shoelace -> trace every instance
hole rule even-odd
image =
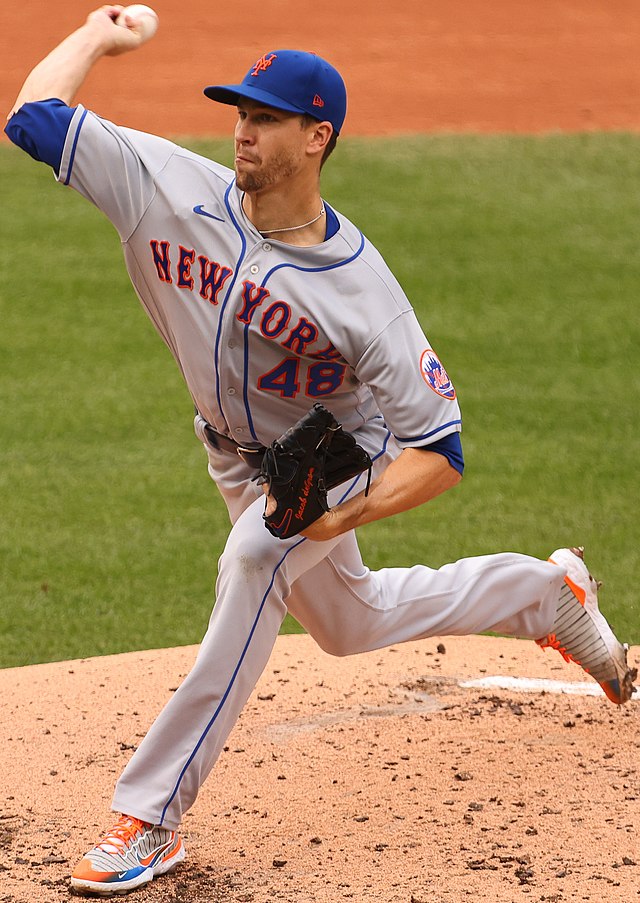
[[[578,664],[586,673],[590,673],[589,669],[584,666],[579,660],[574,657],[567,651],[566,647],[563,647],[555,634],[550,634],[543,640],[538,640],[537,643],[542,649],[551,648],[559,652],[567,663],[571,663],[572,662]]]
[[[143,833],[146,827],[145,823],[133,817],[127,816],[122,816],[119,820],[102,839],[97,845],[97,849],[101,849],[104,852],[112,852],[106,847],[111,846],[126,848],[129,842],[139,834]]]

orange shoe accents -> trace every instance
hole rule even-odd
[[[586,673],[590,673],[589,668],[585,667],[582,663],[568,652],[566,648],[562,646],[556,635],[552,633],[546,637],[535,641],[542,649],[551,648],[559,652],[567,663],[571,663],[572,662],[578,664]]]

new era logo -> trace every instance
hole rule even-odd
[[[267,70],[273,63],[276,58],[277,60],[277,55],[274,53],[268,56],[264,54],[255,64],[251,72],[251,76],[257,77],[259,73]]]
[[[313,106],[321,107],[321,109],[325,105],[324,101],[320,96],[316,94],[314,97],[313,102]]]

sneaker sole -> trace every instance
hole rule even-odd
[[[621,663],[616,662],[616,668],[621,672],[623,672],[622,679],[608,682],[602,682],[601,685],[609,700],[616,704],[620,705],[630,700],[633,695],[636,691],[634,684],[638,674],[637,669],[629,667],[626,657],[626,653],[628,649],[628,644],[623,644],[624,655]]]

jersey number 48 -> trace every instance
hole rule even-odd
[[[343,382],[346,366],[335,362],[319,362],[308,365],[299,358],[291,357],[283,360],[274,368],[260,377],[258,381],[258,388],[267,391],[278,392],[281,397],[294,398],[301,390],[300,371],[304,372],[306,367],[306,376],[305,395],[312,397],[320,397],[329,395],[336,391]]]

